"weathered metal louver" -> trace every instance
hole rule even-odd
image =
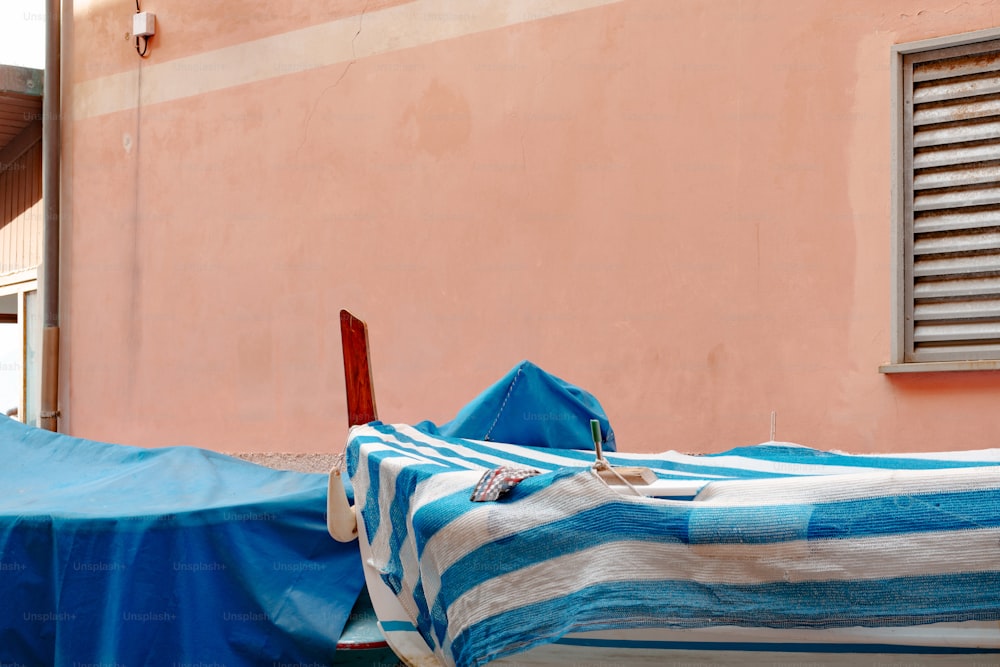
[[[906,361],[938,361],[1000,358],[1000,40],[939,51],[908,55],[904,61],[905,118],[907,198],[905,215],[908,264],[906,268]]]

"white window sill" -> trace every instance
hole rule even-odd
[[[879,367],[879,371],[884,374],[907,373],[940,372],[969,371],[987,371],[1000,370],[1000,360],[977,360],[975,361],[951,361],[929,362],[916,362],[893,364],[884,364]]]

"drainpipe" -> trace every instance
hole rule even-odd
[[[52,431],[58,431],[59,323],[60,216],[60,165],[61,85],[61,0],[46,0],[46,54],[43,96],[43,158],[42,189],[44,206],[43,249],[41,284],[43,327],[41,370],[41,397],[39,421],[42,428]]]

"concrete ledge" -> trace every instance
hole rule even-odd
[[[228,453],[228,455],[270,468],[300,472],[328,474],[331,469],[339,464],[344,455],[340,454],[307,454],[285,453]]]
[[[879,371],[884,374],[901,373],[908,373],[974,371],[991,371],[1000,370],[1000,360],[980,360],[978,361],[952,361],[930,362],[916,362],[893,364],[884,364],[879,367]]]

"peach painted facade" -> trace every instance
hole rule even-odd
[[[890,50],[893,44],[1000,26],[996,5],[945,0],[498,0],[268,1],[142,0],[159,24],[144,60],[125,39],[135,4],[124,0],[77,0],[65,3],[61,430],[90,438],[147,445],[192,444],[221,450],[313,452],[339,450],[347,427],[337,311],[346,306],[369,322],[380,416],[387,421],[448,420],[461,405],[524,357],[596,394],[608,412],[623,451],[711,451],[767,440],[771,410],[777,412],[777,439],[857,452],[989,447],[997,444],[1000,371],[889,375],[878,372],[890,351]]]

